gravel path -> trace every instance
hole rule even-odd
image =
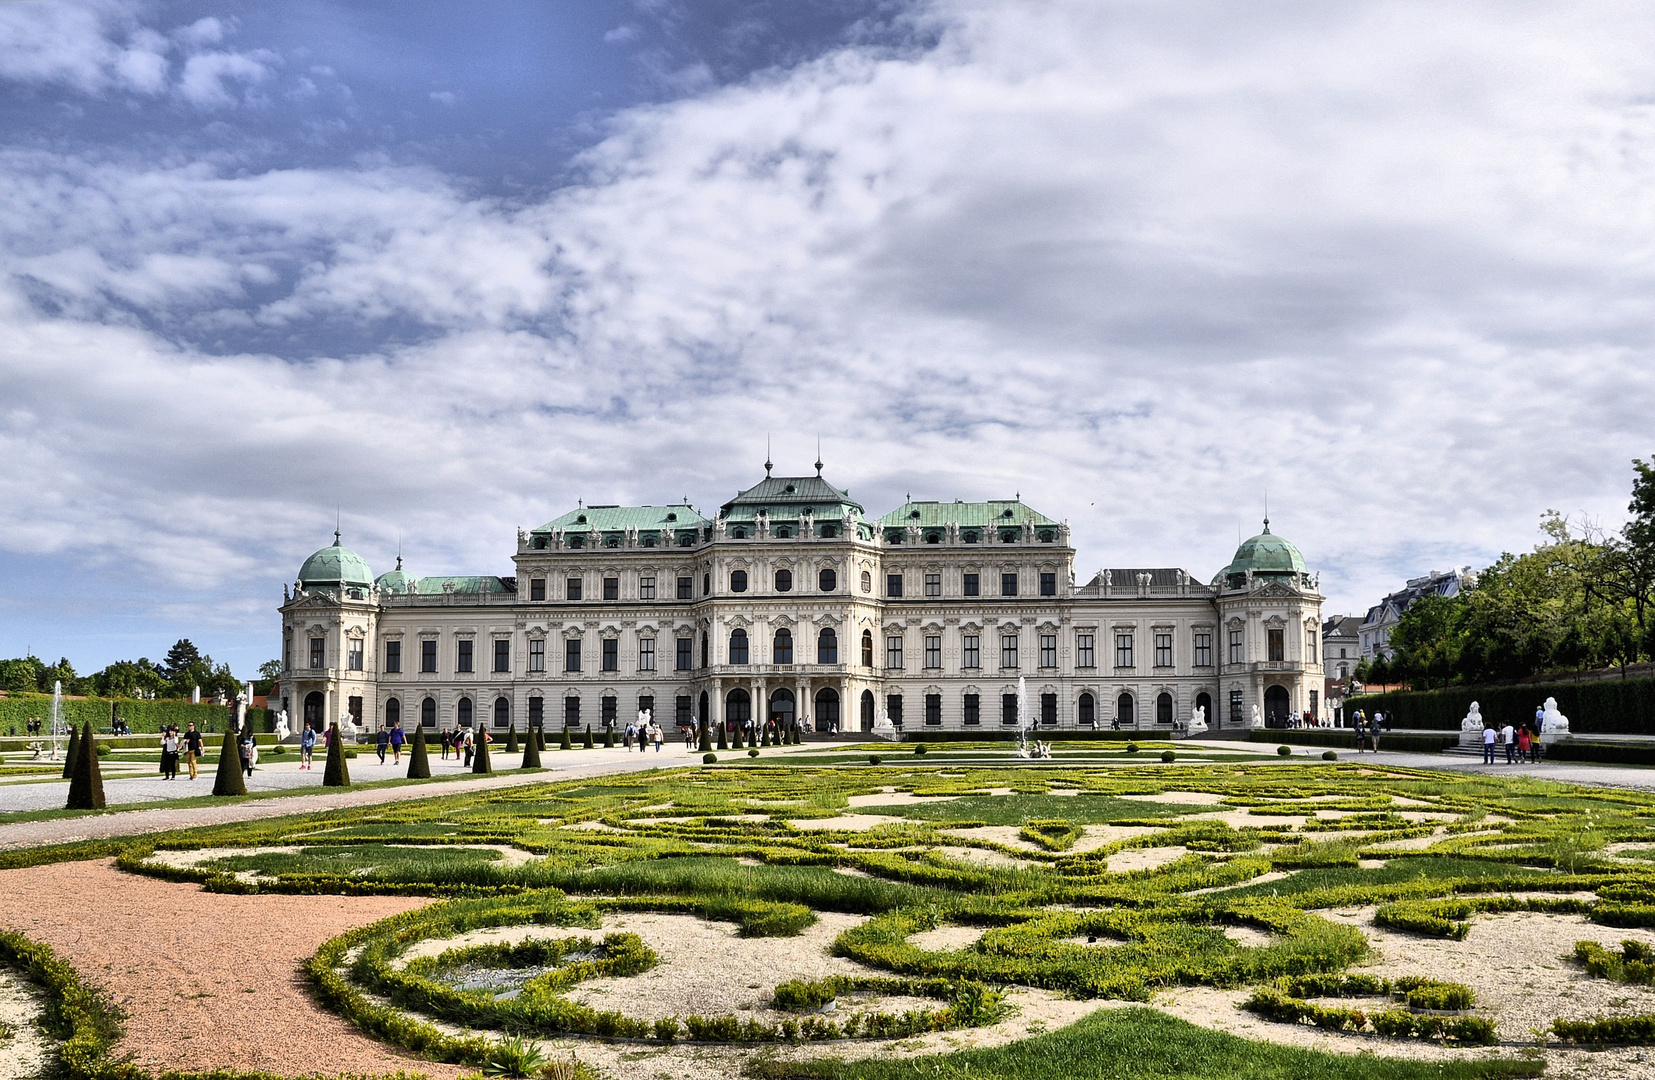
[[[0,906],[0,926],[49,945],[91,983],[104,989],[126,1013],[126,1036],[115,1048],[116,1057],[131,1052],[140,1066],[158,1071],[259,1070],[281,1074],[423,1072],[434,1078],[456,1078],[464,1069],[419,1060],[365,1037],[349,1023],[315,1004],[300,973],[300,965],[322,942],[350,928],[428,903],[425,898],[214,894],[198,887],[121,873],[110,859],[0,871],[0,895],[27,898],[29,903]]]

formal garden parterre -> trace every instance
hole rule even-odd
[[[1279,1075],[1532,1075],[1584,1047],[1629,1046],[1655,1040],[1655,992],[1646,986],[1655,915],[1655,795],[1401,768],[1244,762],[1123,769],[1062,766],[989,767],[916,756],[892,765],[782,766],[758,761],[542,784],[178,833],[118,844],[121,869],[230,894],[394,894],[434,901],[329,939],[304,966],[315,999],[369,1035],[431,1060],[506,1075],[575,1068],[627,1076],[624,1061],[649,1059],[655,1073],[795,1076],[888,1075],[903,1060],[991,1076],[1060,1076],[1063,1061],[1157,1041],[1135,1053],[1166,1075]],[[1527,994],[1550,1010],[1544,1024],[1519,1023],[1422,958],[1461,955],[1480,920],[1546,924],[1562,944],[1532,961],[1557,986]],[[77,975],[24,939],[6,936],[0,946],[62,1000],[51,1011],[71,1075],[109,1075],[111,1014]],[[1177,1006],[1180,995],[1219,994],[1255,1040],[1226,1036],[1227,1015],[1192,1024],[1137,1005]],[[1373,939],[1419,941],[1420,969],[1375,974]],[[1639,1051],[1607,1051],[1634,1071]]]

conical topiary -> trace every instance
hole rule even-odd
[[[328,749],[322,786],[339,787],[350,786],[350,779],[341,736],[338,724],[334,723],[330,727]]]
[[[534,727],[534,738],[536,745],[538,751],[543,752],[546,750],[546,744],[543,725]]]
[[[744,749],[743,728],[744,724],[737,722],[733,727],[732,749]]]
[[[427,745],[422,726],[416,726],[411,746],[410,759],[407,775],[409,779],[421,779],[430,778],[431,774],[429,762]]]
[[[241,767],[235,727],[227,726],[220,750],[213,790],[214,796],[241,796],[247,794],[244,775]]]
[[[698,752],[704,753],[711,752],[712,749],[710,731],[709,726],[704,716],[699,723],[699,729]]]
[[[802,726],[796,722],[793,728],[792,737],[792,741],[793,745],[802,745]]]
[[[613,725],[606,725],[606,729],[604,741],[605,748],[614,748],[615,744],[614,731]]]
[[[489,741],[486,731],[479,727],[475,736],[475,745],[472,771],[476,774],[492,774],[492,769],[489,751]]]
[[[80,734],[78,728],[71,726],[62,773],[62,779],[72,779],[77,760],[77,756],[80,744]]]
[[[515,753],[519,749],[514,726],[510,726],[508,730],[507,740],[504,748],[506,752]]]
[[[527,733],[524,743],[521,767],[525,769],[537,769],[541,767],[540,748],[532,733]]]
[[[585,728],[583,748],[590,749],[594,747],[592,733],[590,723]]]
[[[721,720],[717,727],[718,734],[717,743],[717,749],[721,751],[728,750],[729,746],[727,739],[726,725]]]
[[[95,741],[90,722],[87,722],[78,747],[66,805],[66,809],[96,810],[105,808],[105,798]]]
[[[568,728],[565,726],[562,731],[559,750],[570,750],[572,746]]]

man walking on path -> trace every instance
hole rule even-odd
[[[1508,722],[1501,730],[1501,740],[1504,746],[1507,764],[1512,764],[1516,762],[1517,742],[1515,728]]]
[[[307,724],[302,731],[300,739],[300,770],[307,770],[313,768],[313,753],[316,740],[316,734],[313,728]]]
[[[389,745],[389,733],[388,729],[381,727],[376,735],[376,748],[377,754],[380,764],[384,765],[387,750]]]
[[[400,753],[405,739],[400,720],[391,726],[390,741],[393,752],[393,759],[395,764],[400,764]]]
[[[1484,749],[1483,758],[1484,764],[1495,764],[1495,750],[1497,734],[1493,727],[1485,727],[1483,734],[1483,741]]]
[[[186,732],[184,736],[184,749],[190,780],[198,779],[198,762],[202,752],[202,742],[201,733],[197,730],[194,721],[188,723]]]
[[[1380,748],[1380,727],[1382,714],[1376,711],[1371,718],[1369,731],[1372,750],[1377,754]]]

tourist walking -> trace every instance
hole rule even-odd
[[[175,779],[178,767],[179,740],[174,728],[169,727],[163,730],[161,741],[161,754],[160,771],[164,778],[169,780]]]
[[[254,735],[250,728],[243,734],[240,745],[242,766],[247,776],[251,776],[256,758],[256,741]]]
[[[389,743],[389,730],[381,725],[376,735],[376,751],[380,764],[384,765]]]
[[[1497,734],[1493,727],[1485,727],[1483,734],[1483,741],[1484,745],[1483,760],[1485,764],[1495,764],[1495,750]]]
[[[390,741],[393,753],[393,759],[394,763],[400,764],[400,753],[405,739],[400,720],[392,725],[390,733]]]
[[[1528,727],[1526,724],[1516,730],[1516,743],[1518,761],[1532,760],[1532,743]]]
[[[1506,764],[1512,764],[1516,762],[1517,744],[1516,732],[1512,724],[1508,723],[1501,730],[1501,741],[1505,747]]]
[[[623,747],[628,751],[632,750],[633,741],[636,730],[635,725],[629,722],[626,726],[623,735]],[[642,748],[640,743],[640,750]]]
[[[1378,753],[1380,748],[1380,727],[1382,714],[1376,711],[1373,715],[1370,721],[1369,732],[1370,741],[1373,752]]]
[[[313,728],[308,724],[304,726],[300,738],[300,770],[311,769],[313,764],[313,754],[316,741],[316,734]]]
[[[649,734],[657,753],[661,752],[663,740],[663,730],[656,724],[652,720],[649,726]]]
[[[443,761],[448,758],[452,743],[451,735],[449,731],[444,729],[441,734],[441,757]]]
[[[186,731],[183,737],[183,750],[188,767],[189,779],[193,781],[198,778],[198,762],[203,750],[201,733],[197,730],[194,721],[188,723]]]
[[[458,736],[462,741],[463,753],[464,757],[463,762],[464,767],[470,767],[472,763],[473,751],[472,732],[468,729]]]

